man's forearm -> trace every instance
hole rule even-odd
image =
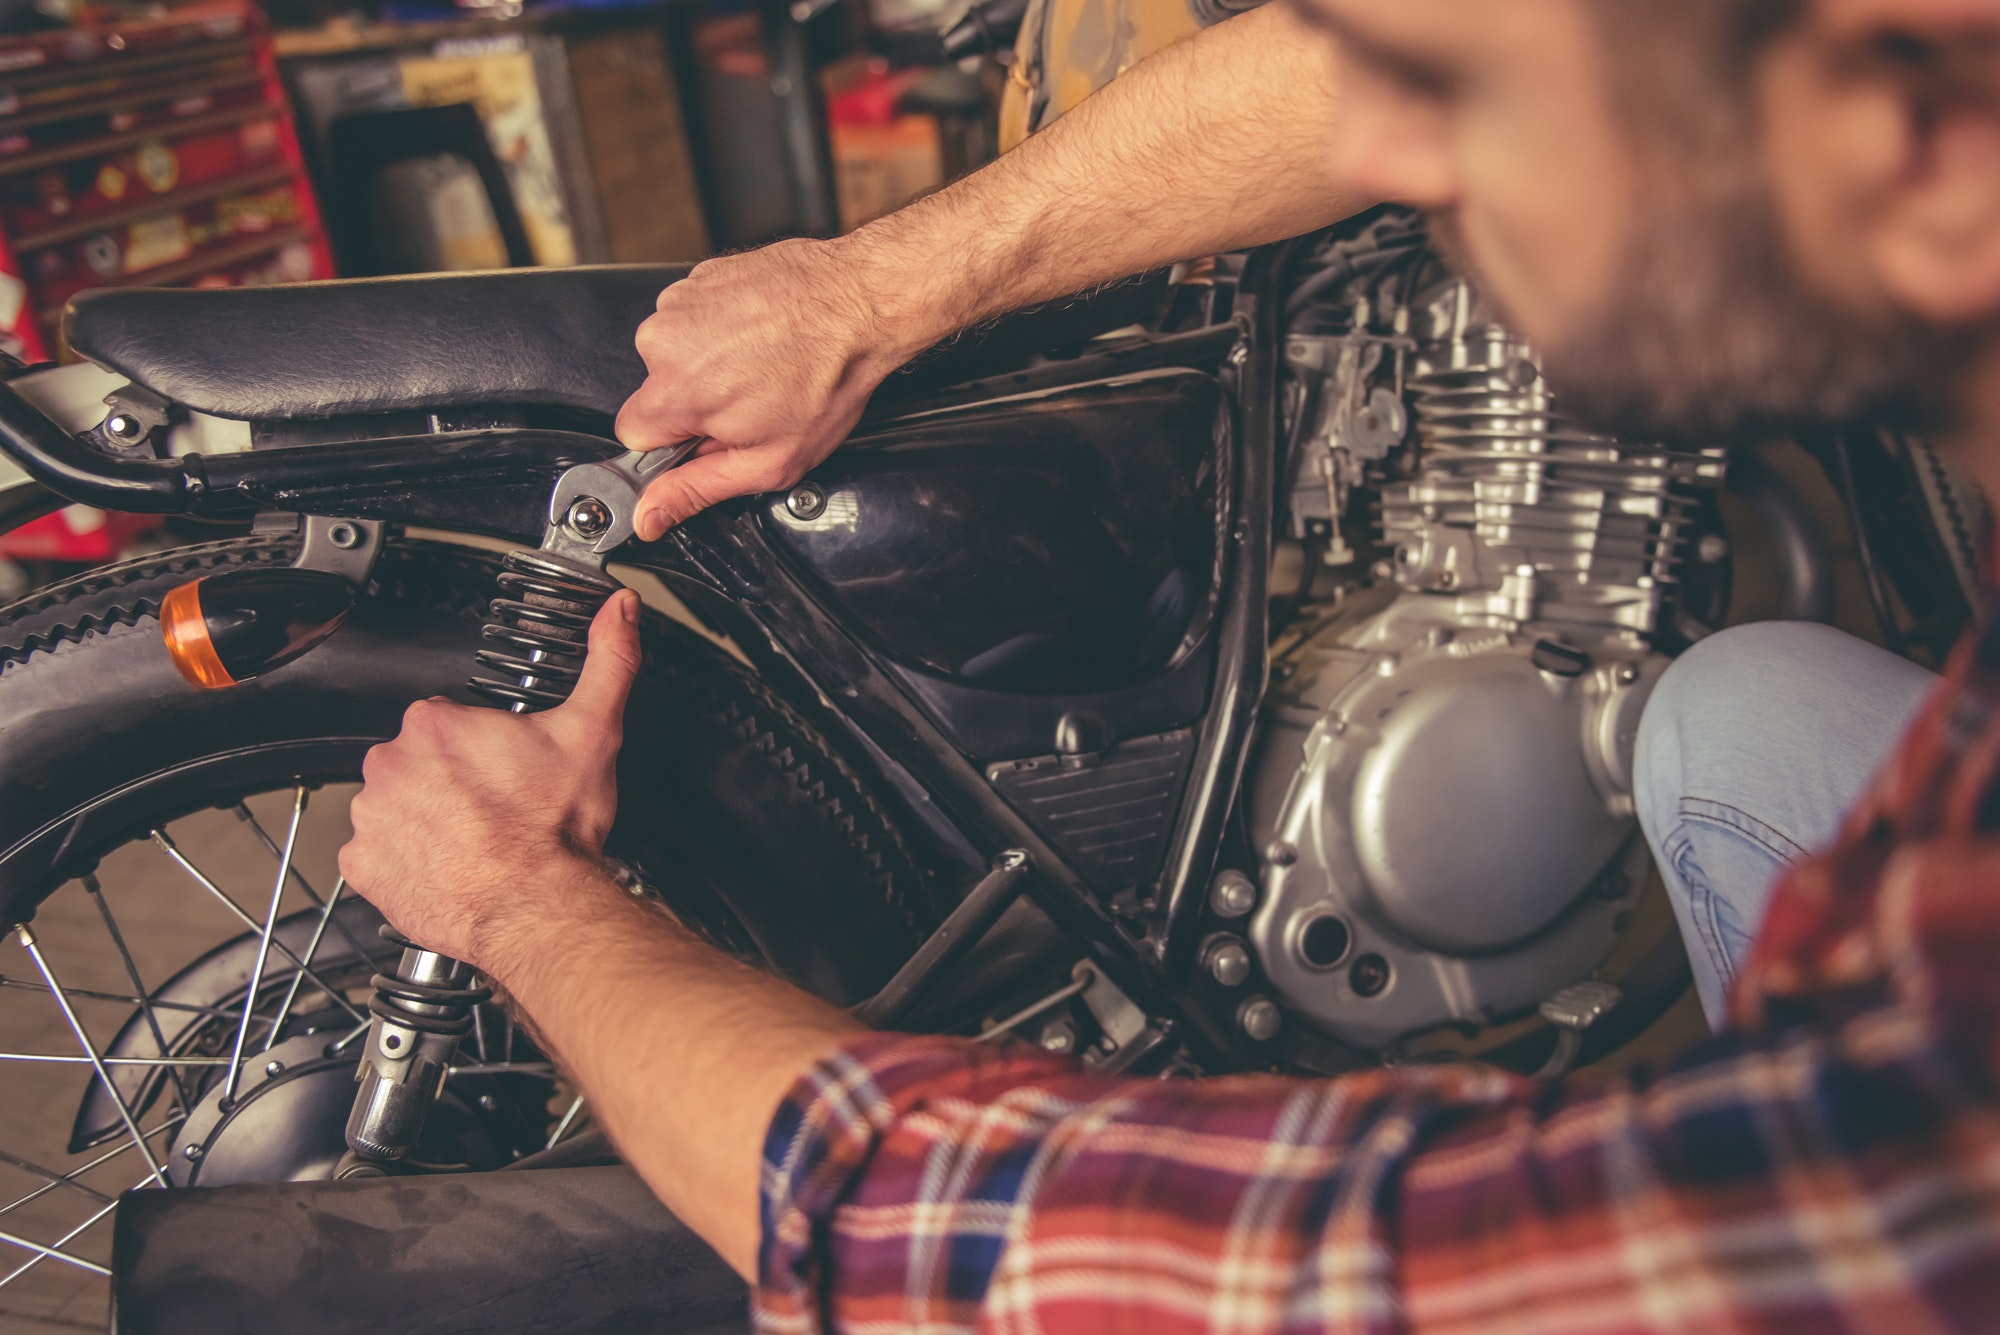
[[[850,1015],[722,954],[655,908],[633,899],[596,867],[578,860],[551,870],[563,883],[563,921],[522,923],[513,943],[494,952],[493,971],[587,1097],[594,1117],[655,1194],[747,1278],[753,1278],[759,1237],[757,1195],[764,1133],[785,1093],[818,1056],[861,1027]]]
[[[1102,89],[1049,129],[957,184],[861,229],[838,243],[881,303],[884,325],[912,350],[1005,311],[1172,262],[1297,235],[1349,215],[1372,201],[1348,198],[1336,187],[1326,137],[1337,110],[1336,68],[1327,43],[1282,3],[1270,3],[1161,51]]]

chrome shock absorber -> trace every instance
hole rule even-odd
[[[682,461],[703,442],[696,437],[665,448],[572,466],[563,473],[551,495],[543,544],[539,551],[516,550],[505,557],[476,661],[485,672],[470,679],[469,688],[492,703],[521,714],[551,708],[566,700],[580,678],[590,623],[620,585],[603,571],[608,554],[633,537],[637,501],[654,475]],[[405,948],[395,973],[375,976],[368,1046],[357,1075],[361,1086],[345,1131],[352,1153],[338,1175],[403,1158],[415,1144],[427,1112],[441,1090],[460,1037],[471,1027],[474,1008],[491,994],[474,986],[470,966],[389,935]]]
[[[472,1028],[474,1008],[491,997],[490,989],[474,986],[471,966],[422,948],[385,925],[379,935],[403,948],[394,974],[375,974],[369,1008],[372,1014],[368,1045],[357,1074],[362,1086],[347,1123],[346,1138],[354,1153],[368,1160],[393,1162],[404,1158],[416,1142],[431,1104],[441,1092],[461,1037]]]
[[[441,1093],[461,1037],[472,1028],[474,1008],[491,997],[491,989],[475,986],[471,966],[417,945],[385,926],[380,935],[404,948],[395,972],[374,975],[369,1039],[357,1076],[361,1086],[346,1125],[346,1141],[358,1159],[343,1171],[367,1171],[366,1164],[403,1160],[415,1145],[431,1105]],[[560,554],[516,550],[505,558],[475,661],[492,675],[474,675],[467,685],[479,695],[514,712],[533,712],[563,703],[580,677],[589,627],[597,611],[621,585],[606,574]]]

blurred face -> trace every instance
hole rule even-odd
[[[1718,76],[1726,53],[1673,26],[1674,10],[1635,19],[1597,0],[1295,0],[1337,40],[1343,64],[1344,117],[1333,133],[1336,164],[1350,189],[1428,209],[1446,246],[1541,352],[1568,410],[1601,428],[1632,436],[1706,440],[1863,414],[1918,427],[1941,410],[1965,342],[1854,291],[1844,291],[1838,226],[1821,271],[1805,279],[1799,238],[1811,209],[1782,222],[1762,165],[1768,127],[1796,124],[1800,114],[1782,78]]]

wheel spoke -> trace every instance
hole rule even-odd
[[[139,1058],[97,1055],[78,1056],[66,1054],[53,1054],[0,1052],[0,1061],[36,1062],[62,1064],[87,1064],[109,1066],[165,1067],[190,1066],[220,1066],[228,1064],[230,1058],[219,1056],[201,1056],[158,1058]]]
[[[111,1198],[81,1183],[73,1181],[65,1175],[0,1148],[0,1159],[26,1172],[45,1178],[51,1187],[67,1185],[94,1198],[101,1203],[109,1202]],[[0,1210],[1,1215],[14,1207],[10,1206]]]
[[[474,1007],[472,1016],[476,1050],[481,1064],[489,1061],[484,1017],[485,1005],[479,1005]]]
[[[81,879],[85,889],[95,903],[119,955],[160,1055],[165,1058],[171,1053],[148,993],[98,880],[94,874],[87,874]],[[182,1108],[192,1108],[193,1100],[180,1071],[170,1066],[168,1070]]]
[[[525,1062],[521,1063],[479,1063],[463,1065],[454,1065],[447,1068],[449,1077],[454,1078],[469,1075],[507,1074],[527,1074],[556,1078],[557,1072],[552,1063],[542,1062],[537,1063]]]
[[[0,1230],[0,1241],[38,1253],[38,1259],[55,1259],[108,1277],[111,1272],[107,1267],[61,1251],[56,1248],[40,1245],[20,1236]],[[114,1201],[92,1218],[91,1223],[116,1206]],[[0,1287],[22,1272],[18,1270],[4,1280],[0,1280]]]
[[[255,835],[275,859],[281,857],[281,848],[243,801],[239,801],[233,810],[239,819],[248,825]],[[323,899],[295,864],[291,871],[291,878],[314,905],[324,907],[329,901]],[[365,960],[369,957],[369,950],[343,922],[335,921],[332,926],[348,941],[358,957]],[[337,881],[333,897],[338,897],[343,881]]]
[[[261,932],[261,925],[223,892],[219,886],[189,860],[163,830],[155,829],[149,833],[152,841],[207,892],[216,899],[253,932]],[[354,1019],[366,1025],[367,1019],[346,998],[309,969],[305,969],[301,958],[280,939],[274,937],[271,945],[304,971],[306,976]]]
[[[260,945],[253,967],[232,1052],[232,1062],[225,1079],[221,1104],[226,1108],[234,1101],[240,1082],[241,1063],[270,950],[284,890],[289,879],[299,829],[308,800],[308,789],[301,783],[295,790],[294,806],[267,913],[261,927]],[[309,961],[299,960],[301,974],[308,968]]]
[[[132,1142],[127,1141],[62,1176],[57,1180],[35,1190],[0,1208],[1,1217],[64,1185],[87,1192],[101,1199],[109,1199],[76,1181],[82,1175],[123,1154],[132,1148]],[[186,1120],[186,1114],[177,1114],[144,1134],[149,1139],[177,1126]]]
[[[545,1149],[552,1149],[562,1140],[583,1108],[585,1098],[579,1093],[573,1100],[546,1142]]]
[[[108,1268],[56,1250],[98,1222],[116,1208],[116,1201],[102,1207],[98,1211],[57,1241],[52,1248],[44,1248],[37,1244],[27,1244],[39,1254],[0,1279],[0,1288],[3,1288],[50,1256],[54,1256],[86,1269],[110,1276]],[[143,1186],[146,1180],[142,1178],[138,1186]]]
[[[263,1046],[263,1051],[269,1051],[276,1041],[290,1013],[305,977],[305,968],[310,966],[322,941],[337,904],[347,885],[343,877],[335,881],[332,893],[324,902],[321,913],[301,962],[301,968],[294,971],[291,982],[275,1018],[271,1022]]]
[[[237,1010],[168,1001],[157,997],[143,998],[138,996],[110,993],[71,986],[66,989],[72,999],[85,999],[112,1002],[130,1006],[138,1006],[148,1003],[158,1010],[182,1012],[211,1017],[235,1019]],[[46,986],[33,980],[6,977],[0,974],[0,988],[12,988],[47,993]]]
[[[110,1077],[109,1069],[94,1047],[42,953],[33,932],[25,923],[16,928],[17,936],[40,972],[79,1043],[91,1062],[155,1179],[164,1187],[168,1184],[159,1163],[143,1140],[137,1123],[128,1104]]]

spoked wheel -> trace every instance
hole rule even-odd
[[[336,638],[298,663],[232,692],[194,693],[165,659],[155,613],[166,590],[209,570],[290,560],[285,545],[252,538],[177,551],[81,577],[0,612],[0,925],[16,924],[0,953],[0,1326],[103,1326],[111,1212],[121,1191],[326,1177],[343,1149],[372,975],[395,955],[375,913],[333,870],[362,756],[416,697],[462,693],[496,562],[453,547],[396,541],[384,555],[374,591]],[[672,906],[720,942],[844,1003],[868,995],[907,955],[932,915],[915,862],[885,809],[812,727],[706,641],[649,616],[646,669],[629,715],[616,849]],[[493,1004],[481,1007],[412,1158],[429,1171],[495,1169],[577,1133],[589,1112],[521,1029]]]

